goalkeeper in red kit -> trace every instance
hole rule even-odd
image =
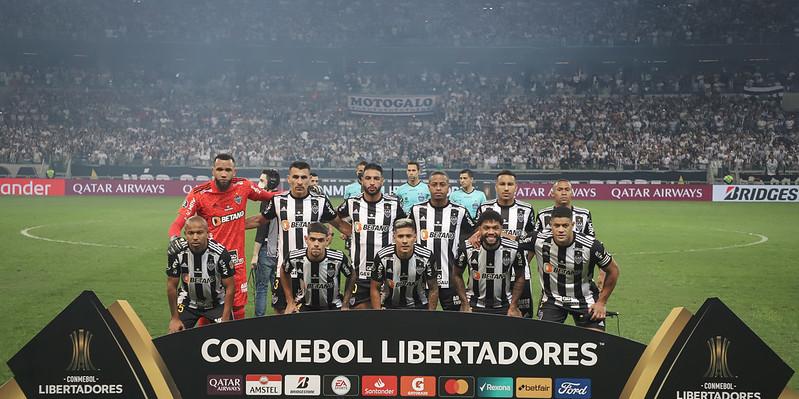
[[[189,192],[169,230],[170,242],[170,253],[176,253],[188,246],[181,236],[181,231],[188,218],[194,215],[199,215],[207,221],[209,228],[209,237],[225,246],[231,255],[231,263],[234,268],[234,279],[236,288],[233,306],[233,319],[243,319],[247,302],[247,274],[245,256],[245,213],[248,199],[256,201],[269,201],[276,194],[260,188],[254,183],[244,178],[237,178],[234,158],[228,154],[220,154],[215,157],[212,170],[213,180],[195,187]],[[279,179],[279,175],[272,178]]]

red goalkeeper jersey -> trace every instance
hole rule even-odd
[[[237,266],[242,265],[245,259],[245,213],[248,199],[256,201],[267,201],[273,199],[274,193],[263,190],[249,180],[242,178],[233,178],[227,191],[220,192],[213,180],[195,187],[188,194],[179,211],[178,217],[172,225],[169,231],[169,236],[179,236],[187,218],[196,214],[202,217],[208,222],[210,238],[219,242],[227,248],[231,256],[231,263]]]

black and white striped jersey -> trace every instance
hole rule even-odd
[[[299,282],[299,288],[296,300],[302,303],[305,309],[316,310],[325,310],[338,308],[342,307],[342,297],[340,287],[340,275],[349,278],[352,274],[352,269],[346,257],[341,251],[326,249],[325,257],[320,262],[314,262],[307,257],[307,248],[291,251],[283,270],[288,273],[297,274]]]
[[[393,224],[395,220],[406,217],[399,200],[391,195],[382,195],[380,200],[376,202],[370,202],[363,198],[363,193],[347,199],[338,207],[337,213],[342,219],[351,217],[353,229],[352,240],[350,246],[350,255],[353,267],[357,272],[357,283],[362,286],[368,287],[374,262],[375,256],[381,249],[393,243]]]
[[[572,207],[573,213],[574,231],[589,236],[595,236],[594,228],[590,211],[588,209],[577,207]],[[535,230],[539,232],[547,231],[551,230],[550,222],[551,216],[554,206],[550,206],[540,210],[536,218]]]
[[[576,309],[585,310],[597,301],[599,292],[593,280],[593,270],[595,265],[603,269],[611,263],[612,257],[605,249],[603,244],[597,238],[574,232],[574,241],[566,247],[558,246],[553,240],[552,232],[541,232],[534,236],[528,237],[519,243],[520,248],[527,250],[535,251],[539,277],[542,289],[542,302],[551,302],[559,306]]]
[[[267,220],[280,223],[278,251],[278,278],[290,251],[305,248],[304,237],[307,233],[308,226],[314,222],[328,222],[336,218],[336,212],[329,200],[326,196],[312,193],[303,198],[294,198],[289,192],[274,196],[262,214]],[[292,274],[291,278],[296,278],[296,274]]]
[[[518,238],[523,238],[533,234],[535,230],[535,216],[536,214],[532,205],[528,203],[514,200],[514,204],[509,206],[502,206],[495,199],[486,202],[478,208],[478,218],[487,209],[491,209],[497,212],[502,216],[503,222],[503,232],[510,234]],[[525,279],[530,281],[531,275],[529,267],[525,267]]]
[[[513,280],[512,270],[518,270],[526,267],[526,262],[523,251],[519,249],[517,242],[506,238],[501,238],[500,244],[497,248],[490,250],[482,246],[475,248],[467,242],[460,252],[458,261],[461,269],[468,270],[471,280],[471,306],[479,308],[500,308],[508,306],[512,293],[511,288]]]
[[[438,282],[440,288],[450,288],[450,276],[457,261],[458,251],[474,229],[475,225],[466,208],[460,205],[450,202],[445,207],[435,207],[428,201],[421,204],[417,204],[412,207],[408,216],[415,222],[417,233],[417,244],[421,245],[432,251],[440,270]]]
[[[416,243],[412,256],[408,259],[402,259],[397,256],[396,246],[392,244],[380,250],[375,257],[375,263],[371,273],[371,280],[384,284],[384,291],[386,295],[384,303],[386,308],[418,308],[428,304],[427,295],[425,289],[427,281],[437,277],[438,272],[436,262],[432,252]]]
[[[194,253],[188,248],[174,255],[168,255],[168,262],[166,274],[171,277],[180,278],[178,302],[193,309],[206,310],[224,304],[225,290],[222,279],[234,277],[234,266],[231,262],[231,256],[223,245],[209,238],[207,249],[201,253]]]

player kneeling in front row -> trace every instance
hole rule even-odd
[[[327,248],[332,237],[328,228],[320,222],[314,222],[308,226],[308,235],[304,237],[306,248],[291,251],[280,276],[280,284],[287,298],[294,298],[290,275],[296,274],[299,281],[299,287],[296,299],[287,301],[286,313],[327,310],[349,309],[349,296],[354,285],[353,271],[346,257],[342,252]],[[341,274],[346,277],[346,290],[347,294],[342,302],[339,284]]]
[[[437,278],[439,272],[432,251],[416,243],[417,236],[414,222],[410,219],[402,218],[396,220],[393,225],[394,243],[377,252],[371,274],[371,280],[370,292],[372,309],[381,309],[381,300],[385,292],[385,299],[384,304],[387,309],[421,309],[436,310],[439,292]],[[429,288],[429,292],[425,290],[425,282]]]
[[[226,248],[208,237],[208,226],[204,218],[195,215],[187,219],[184,229],[186,245],[168,256],[167,277],[167,293],[171,314],[171,318],[168,329],[171,333],[194,327],[202,316],[214,323],[231,320],[235,290],[234,271],[230,255]]]
[[[469,274],[472,280],[471,288],[473,292],[470,301],[471,307],[473,312],[497,314],[521,317],[522,314],[518,306],[524,288],[526,288],[524,273],[526,262],[523,251],[519,249],[517,242],[501,236],[503,231],[503,218],[499,213],[491,209],[486,209],[479,217],[477,223],[480,236],[479,246],[475,247],[469,241],[460,252],[454,277],[459,278],[465,269],[469,269]]]
[[[603,331],[605,330],[606,304],[616,284],[619,274],[619,269],[615,261],[597,238],[573,231],[573,212],[570,207],[557,206],[552,209],[550,221],[551,231],[538,233],[523,240],[518,244],[521,249],[535,252],[542,289],[542,298],[539,306],[538,319],[563,323],[570,313],[578,326]],[[600,292],[593,280],[593,266],[597,266],[606,273],[604,283]]]

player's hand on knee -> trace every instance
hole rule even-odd
[[[185,329],[184,325],[181,320],[177,319],[170,319],[168,330],[169,333],[173,333],[177,332],[182,331]]]
[[[188,246],[187,240],[183,237],[171,237],[167,253],[172,256],[174,256],[181,252],[187,250]]]
[[[590,316],[591,314],[591,320],[604,320],[606,317],[606,308],[604,304],[600,303],[595,303],[590,306],[589,311]]]

